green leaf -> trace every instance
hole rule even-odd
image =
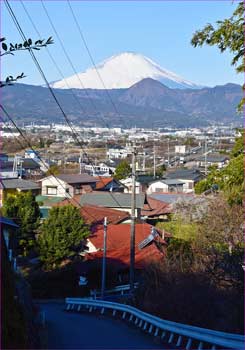
[[[2,43],[2,49],[6,51],[7,51],[8,48],[6,44],[4,43]]]
[[[6,40],[6,38],[2,37],[1,39],[0,37],[0,42],[2,42]]]

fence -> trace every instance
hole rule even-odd
[[[112,316],[118,315],[125,320],[127,319],[143,330],[155,336],[158,336],[166,343],[172,344],[178,347],[185,348],[186,350],[195,349],[201,350],[202,349],[215,349],[219,348],[224,349],[244,349],[244,336],[235,334],[221,332],[178,323],[164,320],[128,305],[105,301],[99,300],[72,298],[66,298],[66,311],[81,311],[82,307],[90,312],[94,310],[100,310],[101,315],[107,310],[112,311]]]

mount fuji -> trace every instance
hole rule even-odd
[[[75,75],[69,77],[52,83],[51,85],[53,88],[66,89],[72,88],[79,89],[87,88],[94,89],[117,89],[128,88],[140,81],[146,78],[151,78],[160,82],[170,88],[187,89],[185,88],[198,89],[202,87],[181,77],[176,74],[161,67],[149,58],[137,53],[129,52],[125,52],[120,54],[112,56],[96,66],[97,72],[95,68],[89,68],[84,72],[78,73],[79,78]]]

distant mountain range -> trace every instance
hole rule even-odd
[[[162,67],[147,57],[137,53],[129,52],[125,52],[115,55],[96,65],[96,70],[94,67],[65,79],[53,83],[51,87],[64,89],[71,88],[75,88],[79,89],[83,88],[100,89],[117,89],[128,88],[140,81],[146,78],[151,78],[160,82],[170,88],[201,88],[198,85],[193,83]]]
[[[103,126],[121,126],[125,128],[134,126],[143,127],[194,127],[203,126],[217,122],[242,124],[242,119],[236,113],[236,107],[242,97],[242,90],[240,85],[232,84],[210,88],[206,87],[199,89],[173,89],[151,78],[146,78],[127,88],[105,90],[101,89],[53,89],[64,110],[71,121],[79,125],[90,126],[98,125]],[[38,123],[65,122],[63,116],[54,101],[48,89],[44,87],[20,84],[16,84],[2,89],[2,103],[17,122],[33,122]],[[76,95],[75,99],[72,93]]]

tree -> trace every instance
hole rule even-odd
[[[224,194],[229,204],[243,204],[244,182],[244,160],[243,153],[244,147],[243,143],[244,137],[244,132],[241,132],[241,136],[237,138],[234,146],[231,152],[231,158],[229,164],[224,168],[220,170],[218,169],[214,169],[208,174],[207,178],[199,182],[195,187],[195,192],[199,194],[209,189],[212,189],[215,184]]]
[[[115,178],[118,180],[124,179],[131,175],[131,170],[130,165],[127,160],[122,160],[116,168],[115,173]]]
[[[42,47],[46,47],[48,45],[53,44],[53,42],[52,37],[50,37],[46,40],[38,40],[34,42],[33,42],[31,38],[30,38],[22,43],[14,43],[6,44],[6,38],[2,37],[1,36],[0,41],[1,45],[0,56],[11,55],[15,55],[13,54],[17,51],[34,50],[40,50]],[[6,77],[5,81],[0,81],[0,88],[11,85],[21,79],[25,78],[25,76],[23,72],[21,74],[16,77],[10,76]]]
[[[20,237],[20,245],[22,246],[24,255],[26,255],[29,247],[33,246],[35,230],[38,228],[40,220],[40,212],[38,204],[35,199],[31,192],[23,193],[25,192],[20,192],[14,195],[8,195],[5,201],[2,209],[4,216],[11,218],[20,226],[19,233]]]
[[[231,64],[236,66],[236,71],[241,74],[244,70],[244,56],[245,52],[244,45],[244,2],[239,2],[236,9],[231,17],[227,19],[217,21],[217,29],[212,24],[208,24],[201,30],[195,32],[192,38],[191,43],[194,47],[199,46],[206,44],[212,46],[217,46],[221,52],[228,50],[234,55]],[[244,102],[244,97],[239,106],[240,110]]]
[[[61,207],[53,207],[49,212],[49,216],[42,225],[41,229],[41,233],[38,238],[38,243],[41,261],[43,262],[46,268],[51,269],[56,268],[64,258],[74,256],[76,247],[78,247],[82,240],[89,236],[90,232],[87,226],[85,225],[80,213],[79,209],[70,205]]]
[[[47,176],[52,175],[56,175],[60,174],[60,169],[58,165],[51,165],[48,170],[45,174]]]
[[[243,228],[243,207],[236,204],[230,206],[226,199],[221,196],[217,196],[216,198],[209,201],[208,209],[205,216],[199,226],[196,234],[196,238],[193,242],[193,249],[195,253],[196,261],[199,268],[204,270],[217,284],[240,288],[243,284],[243,272],[242,267],[244,251]]]

